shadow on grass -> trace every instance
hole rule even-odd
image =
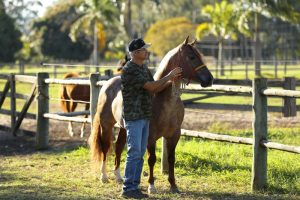
[[[50,139],[49,142],[49,146],[47,149],[43,150],[38,150],[36,149],[35,138],[23,136],[21,137],[15,137],[11,139],[4,140],[0,140],[0,156],[7,156],[28,155],[33,154],[38,152],[51,153],[68,152],[78,148],[80,146],[85,146],[86,148],[87,144],[86,139],[78,138],[80,137],[68,138]]]
[[[12,186],[0,187],[0,199],[29,200],[39,200],[43,199],[52,200],[69,200],[73,199],[80,200],[88,200],[121,199],[118,192],[106,192],[100,191],[96,194],[97,193],[92,194],[85,192],[67,190],[63,188],[56,187],[40,186],[30,186],[29,184],[25,186]],[[298,199],[298,196],[279,195],[275,194],[257,193],[238,194],[222,192],[199,192],[191,191],[185,192],[178,194],[172,194],[167,191],[163,191],[162,193],[154,195],[150,195],[148,199],[162,199],[167,200],[176,199],[180,200],[185,199],[196,199],[225,200],[274,200],[285,199],[289,200]]]

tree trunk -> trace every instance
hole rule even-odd
[[[94,23],[94,31],[93,46],[93,63],[94,65],[98,65],[98,39],[97,34],[98,36],[98,31],[97,26],[95,21]],[[99,72],[99,68],[97,67],[96,66],[96,71]]]
[[[124,27],[128,37],[131,39],[134,38],[134,30],[132,24],[132,15],[131,4],[131,0],[127,0],[124,4],[123,17],[124,23]]]
[[[220,75],[223,76],[225,75],[224,71],[224,67],[223,56],[224,55],[223,52],[223,42],[224,42],[222,38],[220,41],[219,39],[219,47],[218,58],[218,62],[220,66]]]
[[[257,76],[261,76],[261,44],[259,36],[260,31],[260,27],[259,14],[257,13],[255,13],[255,27],[254,44],[255,44],[254,49],[254,57],[255,71],[255,75]]]

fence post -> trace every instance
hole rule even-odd
[[[90,77],[90,109],[91,125],[91,129],[92,131],[94,116],[95,115],[97,108],[97,103],[100,90],[100,87],[96,85],[97,81],[98,81],[100,76],[99,73],[91,73],[89,79]]]
[[[294,98],[288,97],[284,97],[283,100],[283,108],[282,113],[283,111],[283,116],[286,117],[296,116],[297,114],[296,99]],[[293,77],[285,77],[284,79],[283,88],[287,90],[296,90],[296,79]]]
[[[246,62],[245,69],[246,79],[248,79],[249,78],[248,73],[248,59]]]
[[[49,113],[49,93],[48,84],[44,83],[44,79],[49,78],[49,74],[47,73],[37,73],[37,105],[36,110],[37,108],[36,115],[37,124],[36,137],[36,148],[42,150],[42,149],[46,149],[48,147],[49,137],[49,119],[44,118],[43,115],[45,113]]]
[[[54,78],[57,78],[57,66],[55,64],[53,68],[54,72],[53,70],[54,76]]]
[[[167,145],[167,141],[163,136],[162,138],[162,146],[161,161],[161,173],[165,174],[169,172],[168,158]]]
[[[11,132],[15,137],[16,135],[16,133],[13,133],[13,130],[16,122],[16,95],[15,97],[16,91],[15,76],[14,74],[10,74],[10,79],[9,77],[10,83],[10,92],[11,94],[10,99],[11,115],[11,130],[12,132]]]
[[[19,73],[23,75],[25,73],[24,66],[24,61],[22,60],[20,60],[19,65]]]
[[[104,71],[104,75],[109,77],[109,78],[113,77],[113,70],[109,69],[108,69]]]
[[[267,140],[267,96],[261,94],[261,91],[267,87],[267,80],[264,78],[256,78],[253,82],[253,94],[252,92],[253,98],[253,142],[254,140],[253,147],[253,152],[252,175],[252,190],[260,190],[265,188],[267,184],[267,149],[259,144],[263,140]]]
[[[275,78],[278,78],[278,65],[277,58],[275,58],[275,64],[274,62],[275,68],[274,67],[275,72]]]

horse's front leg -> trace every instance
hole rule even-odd
[[[117,140],[115,146],[115,168],[114,173],[116,177],[117,182],[122,183],[123,181],[123,179],[120,173],[120,167],[121,155],[123,151],[124,147],[126,143],[126,129],[122,128],[120,128]]]
[[[173,193],[178,193],[180,192],[175,182],[174,170],[175,158],[175,149],[179,139],[180,135],[180,130],[177,130],[173,137],[167,139],[167,149],[168,155],[169,173],[168,180],[170,184],[170,191]]]
[[[154,167],[156,160],[155,147],[155,143],[152,145],[148,146],[148,157],[149,173],[150,173],[149,176],[148,182],[149,184],[148,189],[148,193],[151,194],[157,193],[157,191],[154,184],[154,172],[153,174]]]

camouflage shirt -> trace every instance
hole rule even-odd
[[[125,120],[129,121],[143,119],[150,119],[152,110],[152,97],[150,93],[146,90],[143,87],[146,82],[154,80],[151,73],[148,68],[144,65],[140,66],[130,61],[123,67],[123,72],[121,78],[122,83],[121,87],[123,99],[123,109],[122,114]]]

